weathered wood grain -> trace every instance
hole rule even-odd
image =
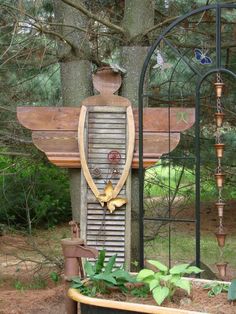
[[[77,136],[76,132],[68,131],[34,131],[32,135],[33,141],[36,147],[42,151],[45,152],[51,162],[61,167],[75,168],[80,166],[80,159]],[[180,137],[180,133],[171,133],[170,135],[167,133],[144,133],[144,167],[150,166],[158,160],[161,155],[173,150],[178,144]],[[109,144],[106,139],[105,141],[97,139],[98,143],[90,142],[89,149],[88,147],[89,152],[94,152],[98,147],[106,154],[111,150],[118,150],[123,154],[124,148],[122,151],[123,145],[123,140],[112,140]],[[138,135],[136,132],[136,136],[132,168],[138,168]],[[106,143],[106,148],[104,151],[104,146]]]
[[[77,131],[80,112],[80,108],[70,107],[25,107],[17,107],[17,115],[18,119],[22,125],[31,130],[52,131],[62,130],[67,131]],[[168,132],[170,127],[170,132],[180,132],[189,128],[194,124],[195,118],[195,108],[145,108],[143,116],[143,126],[144,132]],[[138,109],[133,108],[136,132],[138,131]],[[100,123],[108,122],[107,119],[100,117],[101,120],[91,119],[91,122]]]

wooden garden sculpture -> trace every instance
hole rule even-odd
[[[117,252],[117,261],[121,264],[126,263],[128,267],[130,263],[131,213],[131,168],[138,168],[138,109],[133,108],[128,99],[114,94],[121,87],[121,76],[107,67],[99,69],[93,77],[94,88],[101,94],[85,98],[79,107],[19,107],[17,111],[18,118],[21,124],[32,130],[32,136],[34,144],[47,155],[48,159],[57,166],[68,168],[82,168],[81,183],[81,237],[86,240],[87,245],[95,246],[98,250],[105,247],[108,257]],[[144,159],[144,168],[150,166],[157,162],[161,155],[169,152],[176,147],[180,139],[180,132],[190,128],[194,122],[194,108],[145,108],[143,117]]]

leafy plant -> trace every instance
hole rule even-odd
[[[229,287],[228,292],[228,300],[231,301],[235,301],[236,299],[236,279],[233,279]]]
[[[23,291],[24,290],[24,286],[22,282],[20,280],[16,280],[14,283],[14,288],[17,290]]]
[[[75,289],[79,289],[82,294],[87,296],[94,297],[96,295],[96,291],[97,292],[95,287],[86,286],[84,281],[80,281],[82,280],[78,277],[79,278],[74,278],[72,282],[72,286],[71,287]]]
[[[229,284],[220,283],[218,282],[213,282],[215,283],[211,283],[204,285],[204,287],[202,288],[209,290],[208,292],[208,296],[211,297],[213,297],[223,292],[228,292],[229,286]]]
[[[80,290],[83,294],[90,295],[94,295],[98,292],[100,293],[104,293],[108,292],[108,287],[117,287],[123,291],[127,290],[124,283],[130,282],[134,282],[136,279],[121,267],[119,268],[115,266],[116,259],[116,255],[111,256],[105,265],[105,250],[101,250],[97,260],[95,264],[86,260],[84,267],[86,275],[89,280],[89,282],[86,286],[86,282],[81,281],[80,278],[75,278],[73,281],[72,287]]]
[[[54,271],[50,273],[50,278],[55,284],[58,283],[58,282],[60,278],[60,277],[57,272]]]
[[[170,269],[165,265],[158,261],[152,260],[148,260],[148,263],[152,265],[159,270],[155,272],[149,269],[144,269],[139,272],[137,276],[137,280],[144,283],[148,284],[149,288],[152,293],[153,297],[159,306],[166,298],[171,299],[175,293],[177,288],[180,288],[184,290],[189,294],[191,289],[191,284],[189,280],[182,278],[184,274],[197,274],[203,271],[195,266],[191,266],[188,264],[182,264],[174,266]]]
[[[135,297],[139,298],[143,298],[147,297],[147,296],[149,293],[149,289],[148,285],[144,285],[140,287],[136,287],[134,288],[130,291],[131,295],[133,295]]]

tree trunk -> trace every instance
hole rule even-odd
[[[85,98],[91,95],[92,91],[91,63],[88,61],[89,57],[89,50],[88,41],[83,33],[78,33],[78,31],[73,32],[65,27],[60,29],[60,33],[73,44],[74,48],[72,50],[70,46],[60,45],[59,50],[60,64],[61,82],[62,98],[63,106],[79,106],[81,101]],[[86,19],[80,15],[79,11],[59,1],[54,1],[54,9],[57,22],[71,25],[86,26]],[[80,218],[80,207],[81,169],[69,169],[70,190],[72,213],[73,220],[79,222]],[[84,45],[80,45],[82,41]],[[85,59],[87,55],[88,59]]]
[[[130,37],[135,37],[140,35],[147,29],[151,28],[154,24],[154,1],[152,0],[126,0],[125,3],[125,9],[123,23],[124,28],[128,31]]]
[[[138,92],[139,80],[142,67],[145,57],[147,53],[147,47],[142,47],[136,46],[134,47],[123,47],[122,54],[122,65],[126,70],[127,72],[123,80],[122,91],[122,96],[127,97],[131,101],[133,106],[136,107],[138,106]],[[139,199],[138,195],[139,187],[139,183],[138,170],[133,169],[132,172],[131,202],[131,261],[138,261],[139,259],[140,246],[139,219]],[[131,265],[131,271],[137,271],[135,263]]]
[[[138,92],[139,82],[142,66],[147,53],[147,47],[142,47],[141,44],[122,48],[122,65],[127,71],[123,79],[122,92],[122,96],[126,97],[131,101],[133,106],[138,106]],[[148,28],[154,25],[154,4],[152,0],[126,0],[125,7],[125,11],[123,24],[131,37],[140,35]],[[137,196],[137,191],[139,191],[139,179],[137,170],[132,170],[131,211],[132,220],[131,225],[131,259],[133,262],[139,260],[140,245],[139,212],[139,199]],[[131,266],[131,270],[136,271],[137,269],[134,263]],[[142,16],[142,23],[140,23],[140,19]]]

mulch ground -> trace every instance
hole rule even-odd
[[[7,235],[0,237],[0,314],[65,314],[64,295],[64,289],[62,284],[55,287],[55,285],[49,285],[46,289],[30,290],[24,290],[22,291],[14,289],[13,282],[20,274],[16,272],[16,265],[17,261],[15,257],[13,257],[15,250],[21,250],[25,245],[24,237],[16,235]],[[198,310],[205,311],[210,313],[225,314],[232,314],[236,313],[236,306],[232,306],[228,304],[225,293],[213,298],[211,303],[208,301],[210,300],[207,296],[207,291],[205,291],[194,288],[193,291],[193,298],[190,304],[186,304],[184,305],[186,309],[191,309],[195,302],[199,303]],[[214,204],[208,204],[202,205],[201,216],[201,225],[202,233],[205,234],[215,231],[218,222],[216,209],[214,208]],[[225,209],[224,218],[224,224],[227,228],[228,233],[235,233],[236,229],[236,201],[230,201]],[[26,263],[21,270],[21,281],[28,278],[33,275],[29,271],[30,265]],[[172,308],[174,304],[164,304]],[[189,229],[194,227],[190,224]],[[189,208],[187,213],[189,216]],[[11,266],[6,267],[6,264]],[[177,303],[181,301],[176,300]]]

